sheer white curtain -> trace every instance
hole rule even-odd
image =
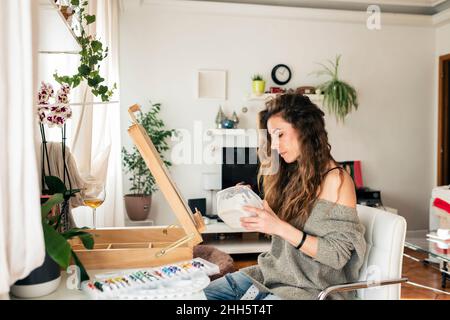
[[[71,144],[72,151],[77,160],[80,171],[84,176],[89,176],[101,181],[106,181],[106,200],[97,210],[97,227],[116,227],[124,225],[124,210],[122,186],[121,149],[120,103],[110,103],[112,104],[98,105],[86,104],[73,122],[78,124],[73,127],[73,134]],[[89,32],[96,35],[109,50],[109,54],[101,66],[101,73],[111,87],[115,82],[118,87],[112,100],[117,102],[119,95],[118,55],[119,51],[119,0],[89,0],[89,12],[96,15],[96,22],[90,26]],[[92,210],[83,206],[73,210],[73,216],[78,226],[92,226]],[[86,97],[80,97],[81,100],[93,101],[93,97],[89,92]]]
[[[10,286],[17,280],[25,277],[34,269],[43,263],[45,252],[40,214],[40,191],[37,158],[37,146],[39,134],[37,128],[37,119],[35,113],[36,71],[36,58],[37,54],[36,35],[33,30],[37,30],[37,0],[1,0],[0,6],[0,178],[0,297],[7,298]]]

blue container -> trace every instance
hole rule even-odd
[[[235,124],[234,121],[227,119],[222,121],[222,127],[228,129],[233,129]]]

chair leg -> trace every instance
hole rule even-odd
[[[444,260],[442,270],[443,268],[442,275],[442,281],[441,286],[444,290],[446,287],[446,282],[448,277],[449,279],[448,268],[448,264]]]

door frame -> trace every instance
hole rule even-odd
[[[450,110],[444,110],[444,101],[443,97],[444,91],[443,85],[444,71],[444,63],[448,61],[450,64],[450,54],[446,54],[439,57],[439,66],[438,81],[439,85],[438,90],[438,134],[437,157],[437,186],[444,185],[443,168],[444,165],[443,160],[444,152],[443,148],[448,148],[448,146],[443,146],[445,130],[446,129],[444,125],[443,121],[445,121],[444,116],[448,119],[449,117],[447,112],[450,112]],[[450,123],[447,123],[447,127],[450,128]],[[448,149],[447,152],[450,152]]]

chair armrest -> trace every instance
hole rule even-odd
[[[399,279],[388,280],[376,281],[378,282],[372,281],[366,281],[350,283],[339,285],[331,286],[322,291],[318,296],[318,300],[325,300],[327,296],[333,293],[340,292],[346,292],[361,289],[377,287],[396,284],[408,282],[408,278],[401,278]]]

